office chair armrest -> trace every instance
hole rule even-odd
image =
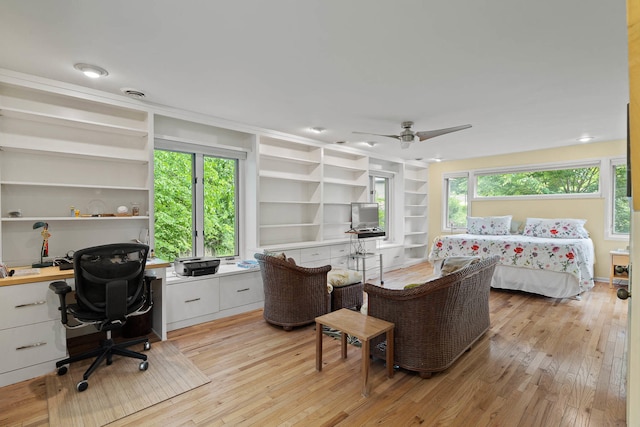
[[[66,304],[66,295],[73,290],[66,282],[62,281],[57,281],[50,283],[49,288],[56,293],[59,297],[60,301],[60,305],[58,309],[61,311],[61,321],[65,326],[68,322]]]
[[[70,292],[71,292],[72,288],[64,281],[58,281],[50,283],[49,288],[53,291],[58,295],[65,295]]]

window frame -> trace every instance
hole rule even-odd
[[[590,160],[578,161],[556,162],[550,163],[494,168],[481,169],[469,171],[469,187],[472,188],[472,196],[471,201],[512,200],[551,199],[586,198],[599,198],[603,197],[603,189],[606,185],[603,181],[603,168],[601,159],[588,159]],[[503,174],[529,172],[560,170],[569,169],[586,168],[588,167],[598,167],[600,171],[599,176],[598,191],[593,193],[575,193],[553,194],[519,195],[521,196],[480,196],[477,194],[478,182],[478,177],[495,174]]]
[[[192,257],[201,257],[205,255],[204,232],[204,169],[205,157],[212,157],[232,160],[236,161],[235,172],[235,234],[234,238],[235,254],[224,256],[224,258],[239,259],[242,253],[241,242],[241,224],[242,196],[243,190],[241,186],[243,163],[247,157],[247,153],[243,151],[202,145],[194,143],[180,142],[159,138],[155,138],[154,145],[154,151],[158,150],[178,152],[193,155],[192,168],[193,188],[192,196],[193,200],[191,220],[192,224]],[[150,178],[154,179],[156,169]],[[154,217],[155,215],[155,201],[154,203]],[[153,198],[155,199],[155,192]]]
[[[605,197],[605,239],[608,240],[629,241],[630,235],[629,233],[615,233],[613,229],[614,228],[615,190],[615,167],[620,166],[628,167],[627,160],[625,157],[613,157],[608,159],[608,172],[606,175],[606,183],[607,189]]]
[[[392,223],[393,216],[394,180],[395,176],[392,172],[378,171],[369,171],[369,201],[376,203],[375,196],[375,185],[374,187],[375,178],[382,178],[386,180],[385,193],[385,225],[384,229],[385,233],[383,240],[389,241],[392,240],[392,234],[393,230]]]
[[[442,231],[448,232],[452,232],[463,229],[466,230],[466,227],[462,228],[452,227],[447,222],[449,215],[449,180],[452,178],[467,178],[467,200],[466,211],[467,218],[470,214],[471,205],[473,190],[471,183],[472,175],[471,171],[465,171],[463,172],[452,172],[443,174],[442,189],[443,199],[442,197],[441,216],[441,225]]]

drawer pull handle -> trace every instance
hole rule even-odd
[[[245,289],[241,289],[237,290],[237,292],[241,292],[248,291],[251,289],[249,288],[243,288]]]
[[[46,345],[46,342],[37,342],[37,343],[26,345],[19,347],[16,348],[16,350],[22,350],[37,347],[41,346]]]
[[[197,298],[192,299],[188,300],[185,300],[185,303],[195,302],[200,300],[201,298],[199,297]]]
[[[46,300],[41,300],[43,301],[32,302],[34,303],[29,303],[17,305],[16,304],[15,308],[22,308],[32,306],[34,306],[46,304]]]

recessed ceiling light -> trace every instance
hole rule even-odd
[[[341,140],[339,141],[334,142],[337,144],[346,144],[347,142],[348,141]]]
[[[319,134],[325,131],[326,129],[322,127],[311,127],[309,130],[312,132]]]
[[[90,78],[97,78],[107,76],[108,72],[104,69],[100,67],[93,65],[82,63],[78,63],[74,65],[74,68],[84,73],[84,75]]]
[[[371,147],[374,147],[378,144],[374,141],[366,141],[365,143]]]
[[[431,161],[436,162],[440,162],[443,160],[440,158],[432,158],[428,160],[430,160]]]
[[[592,137],[593,136],[584,136],[579,138],[578,137],[577,141],[582,142],[588,142],[596,138]]]

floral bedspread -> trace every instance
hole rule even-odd
[[[508,266],[548,270],[568,273],[576,277],[580,286],[585,286],[589,288],[593,286],[593,266],[595,258],[592,239],[566,239],[527,237],[520,235],[509,235],[505,236],[460,234],[435,237],[429,256],[430,262],[452,256],[478,256],[484,259],[494,255],[500,255],[500,264]]]

